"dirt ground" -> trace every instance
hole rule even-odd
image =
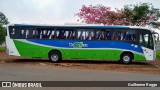
[[[6,55],[5,51],[0,51],[0,64],[13,64],[13,65],[17,64],[21,64],[34,66],[36,65],[41,66],[56,67],[75,68],[81,69],[98,70],[108,71],[125,72],[132,72],[143,73],[156,74],[160,74],[160,60],[158,60],[158,59],[152,62],[135,62],[135,61],[131,64],[127,65],[121,64],[117,61],[96,61],[76,60],[65,60],[59,63],[52,63],[47,59],[34,59],[18,57],[14,56],[10,56]]]

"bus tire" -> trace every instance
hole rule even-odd
[[[132,55],[128,53],[124,53],[123,55],[122,53],[121,60],[120,59],[121,63],[126,64],[130,64],[131,63],[133,58],[132,59]]]
[[[53,51],[49,53],[49,60],[54,63],[59,62],[62,60],[62,57],[60,52],[56,51]]]

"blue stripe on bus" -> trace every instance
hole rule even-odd
[[[28,39],[27,41],[33,42],[39,44],[50,46],[56,47],[67,48],[72,48],[74,47],[70,45],[73,44],[77,42],[83,42],[84,45],[88,45],[81,48],[98,48],[96,49],[101,48],[113,48],[122,49],[129,50],[141,53],[142,54],[143,54],[143,50],[142,50],[141,46],[137,45],[137,47],[136,47],[132,44],[126,42],[110,41],[92,41],[76,40],[42,40]]]

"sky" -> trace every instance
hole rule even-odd
[[[143,2],[152,3],[154,7],[159,8],[160,8],[159,0],[1,0],[0,5],[0,12],[3,12],[6,16],[8,19],[10,23],[23,24],[55,24],[74,23],[81,23],[77,21],[78,19],[78,17],[74,15],[79,12],[82,7],[82,5],[93,5],[102,4],[102,5],[110,7],[114,10],[114,8],[121,8],[125,5],[131,4],[135,4],[139,2]]]

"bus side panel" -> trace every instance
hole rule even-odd
[[[62,58],[71,58],[84,59],[92,59],[92,52],[94,51],[90,50],[86,50],[76,49],[61,49],[62,53]]]
[[[120,60],[120,54],[123,52],[119,50],[91,50],[77,49],[67,49],[65,50],[61,50],[62,52],[63,58],[70,58],[85,59],[92,59],[107,60]]]
[[[20,55],[26,57],[41,58],[48,58],[48,53],[52,48],[45,47],[31,44],[25,42],[17,41],[19,40],[14,40],[14,42],[18,51],[19,51]]]
[[[137,54],[134,54],[134,61],[146,61],[146,60],[145,56]]]
[[[120,53],[123,51],[117,50],[112,50],[108,49],[110,50],[94,50],[93,54],[93,58],[105,60],[119,60]]]
[[[60,48],[62,49],[58,49],[60,50],[62,54],[62,58],[69,58],[86,59],[91,59],[108,60],[120,60],[120,56],[123,51],[124,50],[108,49],[85,49],[79,48],[81,49],[77,49],[69,48],[71,49]],[[14,40],[15,45],[17,49],[20,54],[20,56],[28,57],[41,58],[48,58],[48,52],[52,50],[56,48],[53,48],[44,46],[36,45],[35,45],[31,43],[21,41],[17,40]],[[134,59],[137,60],[146,60],[144,56],[143,55],[135,54],[134,55]]]

